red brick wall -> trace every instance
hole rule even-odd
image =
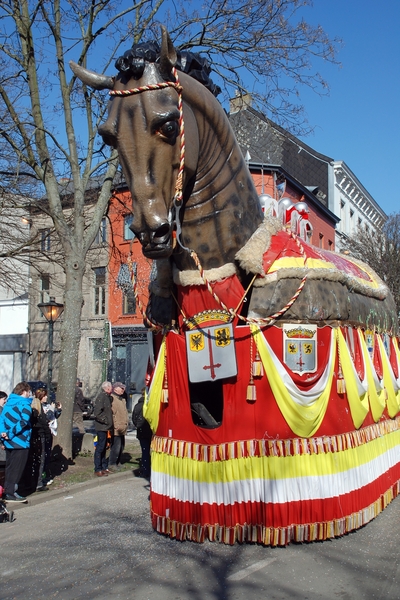
[[[335,229],[334,225],[323,213],[319,211],[311,205],[307,203],[310,211],[309,218],[313,228],[313,234],[310,242],[315,246],[330,250],[335,250]],[[258,194],[264,193],[276,198],[276,191],[274,185],[274,178],[272,173],[264,172],[263,176],[259,173],[252,173],[253,180],[255,184]],[[306,201],[303,194],[300,190],[296,189],[287,183],[283,196],[288,197],[295,203],[301,201]]]

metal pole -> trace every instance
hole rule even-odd
[[[47,384],[48,390],[47,389],[48,395],[48,399],[51,403],[53,400],[52,379],[53,361],[53,328],[54,324],[51,319],[49,322],[49,327],[48,350],[48,380]]]

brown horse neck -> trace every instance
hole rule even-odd
[[[187,185],[184,206],[180,214],[182,230],[181,240],[184,246],[196,252],[204,269],[215,268],[234,261],[235,255],[245,244],[263,220],[263,215],[254,184],[225,112],[212,94],[202,85],[184,74],[180,74],[185,105],[184,114],[191,111],[195,117],[188,129],[195,123],[198,132],[186,130],[186,145],[190,145],[191,136],[198,135],[199,148],[195,176]],[[174,256],[178,269],[193,269],[195,266],[188,253],[177,247]]]

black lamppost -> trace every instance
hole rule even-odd
[[[53,393],[52,388],[52,373],[53,351],[53,331],[54,323],[61,315],[64,309],[64,305],[56,302],[54,297],[50,297],[49,302],[38,303],[38,307],[43,315],[49,323],[48,352],[48,369],[47,394],[50,402],[52,400]]]

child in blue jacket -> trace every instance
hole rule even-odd
[[[26,502],[26,498],[22,497],[17,493],[18,485],[26,464],[28,457],[32,427],[31,418],[32,410],[31,406],[32,396],[32,392],[28,383],[24,382],[20,382],[14,389],[12,394],[8,397],[7,401],[0,415],[0,442],[5,449],[6,455],[6,467],[5,474],[4,499],[8,502]]]

